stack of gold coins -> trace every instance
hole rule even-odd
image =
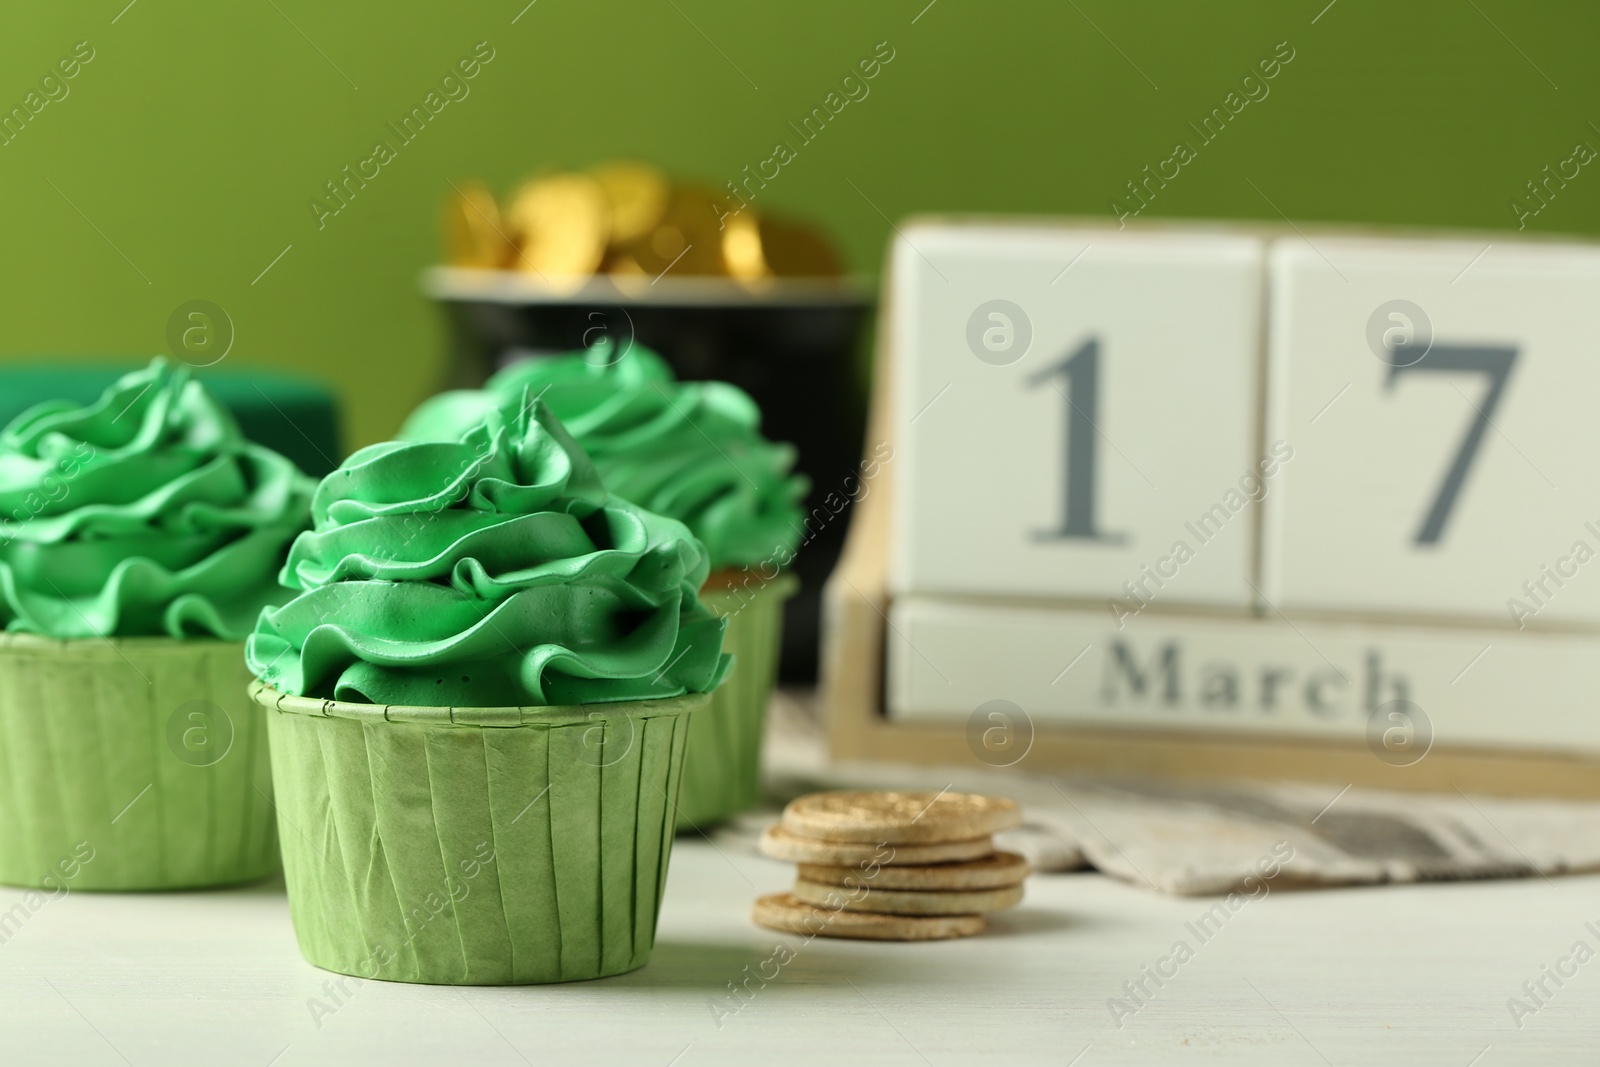
[[[1010,799],[957,793],[840,791],[807,795],[788,804],[779,823],[764,832],[759,846],[764,855],[798,863],[798,875],[793,892],[766,895],[757,900],[752,917],[758,925],[780,931],[816,936],[886,940],[927,940],[971,936],[985,929],[985,913],[1012,907],[1021,901],[1029,864],[1019,855],[994,849],[992,834],[1021,825],[1020,810]]]
[[[546,279],[582,278],[601,273],[622,277],[719,276],[750,284],[781,277],[838,277],[842,265],[830,242],[814,228],[756,211],[731,182],[728,196],[691,183],[674,183],[656,167],[622,160],[585,171],[547,174],[524,181],[503,204],[480,182],[456,183],[444,207],[443,226],[449,264],[460,267],[513,270]]]

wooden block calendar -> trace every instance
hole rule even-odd
[[[1600,246],[1582,243],[1249,226],[926,220],[904,224],[889,258],[869,442],[875,479],[858,503],[846,552],[826,591],[824,694],[836,756],[1197,776],[1291,777],[1402,788],[1600,796],[1600,563],[1600,421],[1588,414],[1600,392]]]

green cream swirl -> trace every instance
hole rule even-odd
[[[494,412],[456,441],[379,444],[357,452],[319,484],[313,500],[314,529],[295,540],[282,580],[301,593],[283,607],[264,611],[246,646],[247,663],[260,678],[287,694],[381,704],[474,707],[566,705],[664,698],[714,689],[730,664],[721,650],[724,622],[698,601],[697,591],[709,571],[705,549],[682,524],[607,494],[591,461],[542,404],[506,417]]]
[[[242,640],[262,609],[288,598],[276,579],[290,541],[309,524],[310,479],[279,454],[245,440],[230,413],[182,369],[159,358],[143,370],[127,374],[88,407],[65,401],[43,402],[20,415],[0,432],[0,622],[6,630],[63,638],[157,635]]]
[[[804,477],[791,473],[795,459],[793,446],[767,441],[760,433],[760,412],[753,400],[739,388],[723,382],[678,382],[662,358],[636,345],[618,359],[604,342],[585,353],[521,361],[496,374],[482,390],[446,392],[423,403],[406,422],[399,436],[407,440],[454,440],[493,409],[513,409],[525,395],[542,398],[588,453],[611,491],[646,508],[684,522],[706,546],[713,568],[758,564],[775,558],[791,559],[803,533],[801,501],[809,485]]]

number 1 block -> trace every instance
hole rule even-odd
[[[1270,258],[1271,292],[1269,436],[1286,438],[1296,453],[1267,503],[1265,590],[1286,612],[1326,610],[1421,617],[1467,617],[1519,627],[1600,621],[1600,544],[1600,423],[1594,412],[1600,389],[1600,249],[1558,244],[1370,240],[1313,236],[1314,244],[1289,239],[1274,246]]]
[[[901,593],[1036,597],[1090,601],[1126,618],[1152,605],[1201,605],[1245,609],[1255,597],[1251,579],[1259,500],[1290,453],[1258,438],[1264,243],[1255,237],[1214,233],[944,226],[910,226],[894,249],[890,322],[899,362],[892,590]]]

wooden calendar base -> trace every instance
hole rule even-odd
[[[1411,766],[1391,766],[1381,761],[1360,741],[1287,739],[1179,731],[1040,726],[1016,769],[1030,772],[1068,770],[1195,780],[1258,779],[1318,781],[1341,787],[1348,784],[1392,790],[1574,798],[1600,797],[1600,760],[1587,756],[1436,747]],[[980,766],[963,723],[894,722],[885,717],[883,673],[888,598],[862,543],[853,541],[869,524],[859,513],[852,545],[824,593],[826,616],[822,691],[831,754],[837,759]]]

